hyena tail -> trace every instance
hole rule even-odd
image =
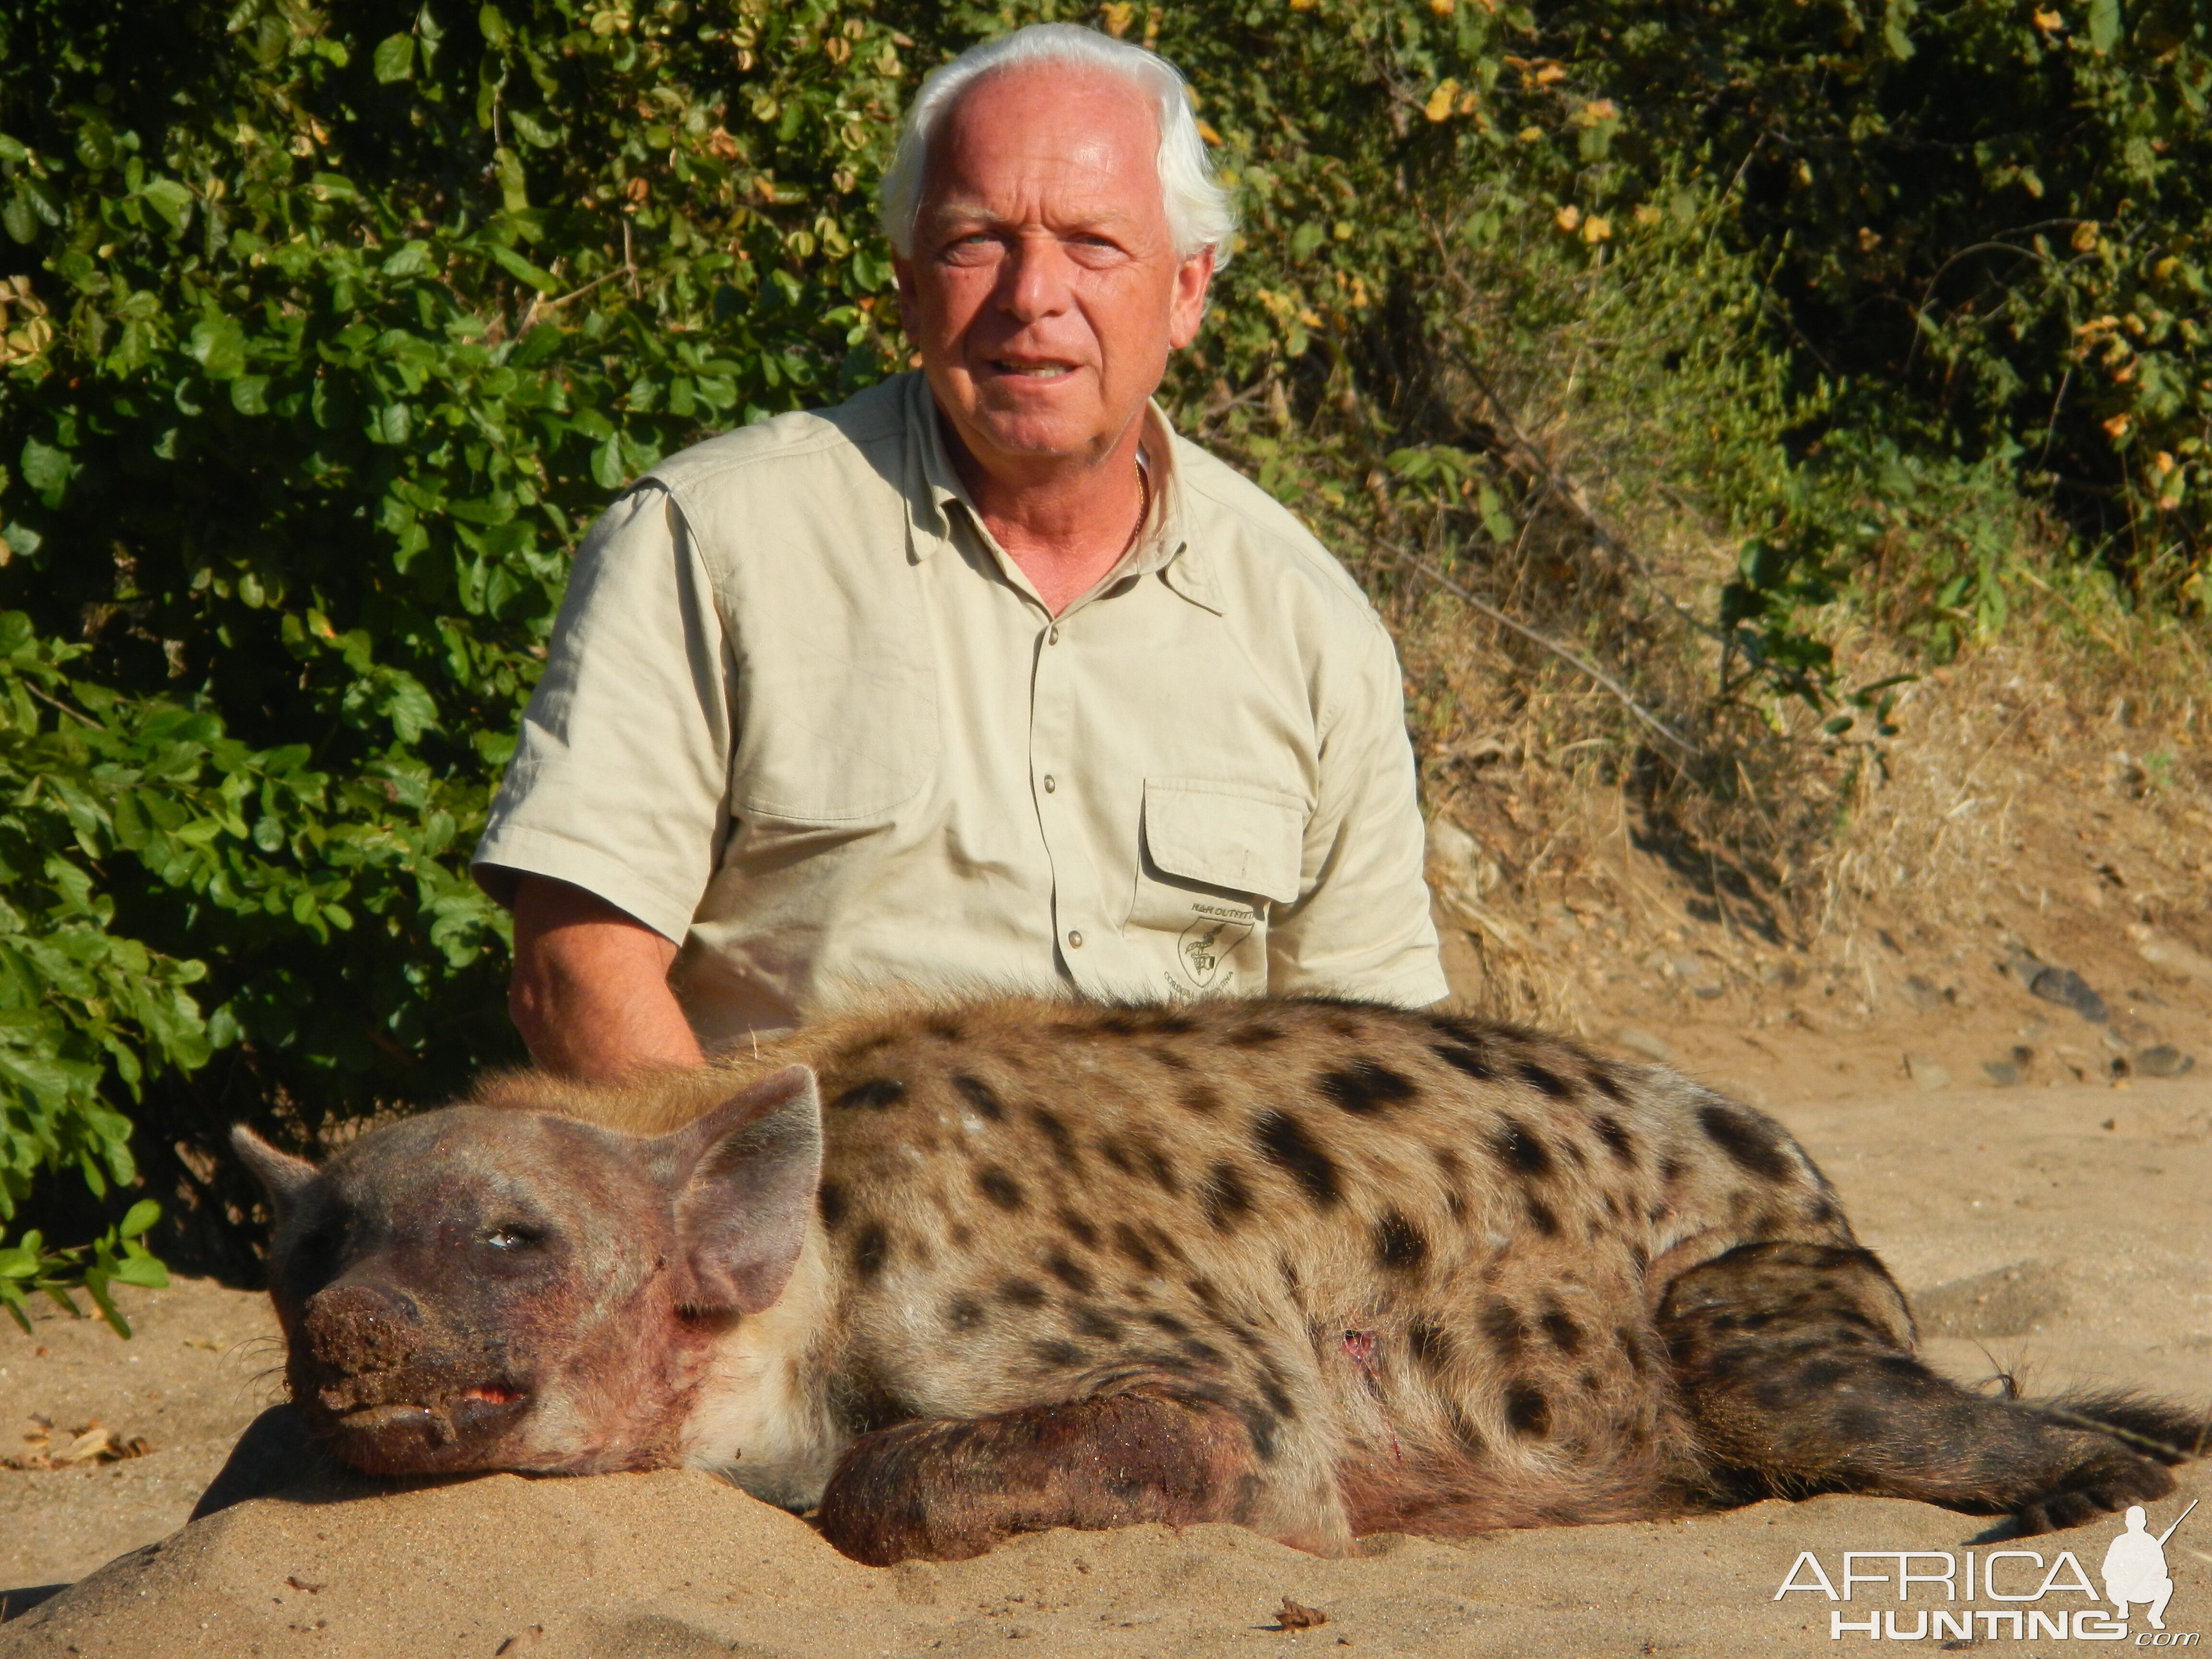
[[[2212,1414],[2124,1391],[2069,1394],[2046,1398],[2030,1398],[2021,1402],[2031,1413],[2067,1428],[2096,1431],[2109,1435],[2139,1455],[2169,1467],[2212,1455]]]

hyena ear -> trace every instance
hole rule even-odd
[[[820,1100],[815,1076],[806,1067],[793,1065],[769,1076],[654,1146],[653,1161],[671,1173],[678,1258],[678,1302],[686,1309],[762,1311],[780,1298],[794,1269],[819,1183],[823,1150]]]
[[[279,1219],[293,1206],[301,1191],[316,1177],[318,1171],[313,1164],[275,1148],[244,1124],[235,1124],[229,1137],[234,1151],[263,1186]]]

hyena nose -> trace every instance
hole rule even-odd
[[[367,1285],[356,1284],[334,1286],[319,1292],[307,1303],[304,1323],[309,1352],[318,1364],[346,1376],[392,1370],[406,1365],[416,1354],[422,1344],[422,1331],[415,1306],[408,1297]]]

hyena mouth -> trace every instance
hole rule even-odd
[[[344,1462],[370,1473],[389,1474],[431,1474],[473,1468],[529,1409],[528,1392],[507,1383],[486,1383],[426,1400],[387,1400],[331,1411],[328,1432],[330,1446]]]

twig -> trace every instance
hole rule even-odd
[[[58,712],[73,719],[94,730],[103,729],[98,721],[33,686],[27,685],[22,688],[33,698],[46,704]]]
[[[636,276],[635,268],[626,262],[623,265],[614,268],[596,279],[558,297],[549,300],[541,295],[534,297],[516,331],[518,336],[527,331],[541,311],[550,311],[590,293],[606,283],[625,275]]]
[[[1638,702],[1621,684],[1565,646],[1531,629],[1455,581],[1415,556],[1388,542],[1370,536],[1370,544],[1403,566],[1428,579],[1492,620],[1560,659],[1607,690],[1643,723],[1692,759],[1702,758],[1701,750]]]

